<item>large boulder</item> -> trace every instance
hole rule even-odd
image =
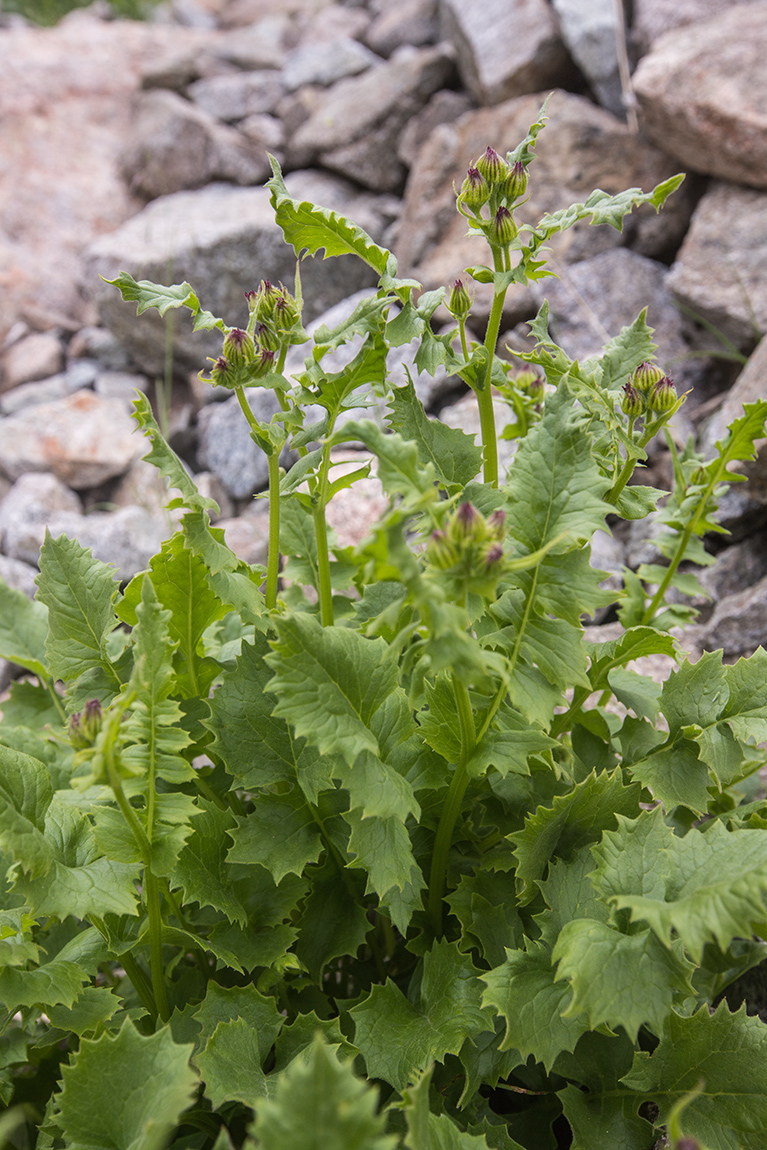
[[[214,184],[202,189],[159,198],[114,233],[98,241],[89,251],[88,276],[103,321],[130,351],[134,361],[150,375],[162,373],[165,356],[166,323],[155,310],[136,317],[134,306],[123,303],[118,290],[98,278],[114,279],[121,269],[140,279],[166,283],[191,282],[203,306],[232,325],[246,322],[247,309],[244,292],[263,278],[293,286],[297,258],[275,222],[267,189]],[[359,288],[376,283],[375,272],[353,255],[330,260],[306,260],[300,268],[306,319],[311,319]],[[381,214],[377,197],[356,193],[344,180],[319,172],[294,172],[286,180],[293,195],[347,214],[378,239],[389,218]],[[179,370],[201,370],[207,356],[218,356],[221,345],[221,332],[193,332],[190,315],[176,312],[173,329],[175,366]]]
[[[767,51],[767,0],[731,5],[722,14],[710,20],[674,29],[654,42],[650,53],[642,59],[633,77],[633,86],[640,105],[642,126],[648,137],[692,170],[760,188],[767,188],[767,71],[763,65]]]
[[[618,32],[615,0],[588,0],[587,4],[579,0],[552,0],[553,7],[559,18],[563,38],[573,58],[587,79],[601,105],[618,115],[623,114],[623,106],[617,47]]]

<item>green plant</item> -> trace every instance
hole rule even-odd
[[[767,1147],[767,1031],[760,1020],[715,1004],[733,979],[763,959],[767,906],[767,801],[742,802],[741,786],[764,761],[756,743],[767,738],[767,654],[723,666],[721,651],[688,663],[667,630],[685,615],[667,590],[695,591],[680,561],[708,562],[701,536],[715,528],[716,499],[764,430],[767,401],[750,405],[706,463],[691,448],[675,456],[675,484],[661,511],[665,565],[627,573],[619,639],[586,643],[580,617],[614,600],[589,562],[591,536],[613,516],[643,519],[667,494],[629,481],[653,437],[683,401],[658,367],[644,313],[591,361],[574,363],[548,337],[545,305],[531,327],[538,343],[526,360],[547,381],[543,390],[495,355],[505,291],[546,274],[543,249],[549,236],[581,219],[617,226],[636,203],[660,206],[679,181],[611,197],[602,192],[529,228],[514,218],[544,117],[505,161],[488,149],[457,195],[470,229],[489,241],[493,265],[470,268],[469,278],[495,286],[485,342],[469,346],[465,288],[425,293],[354,223],[290,196],[276,164],[269,186],[278,224],[297,254],[358,255],[379,273],[380,288],[336,328],[317,331],[297,383],[282,375],[287,347],[304,342],[300,294],[264,282],[250,294],[248,329],[232,329],[204,310],[188,283],[166,288],[120,275],[115,282],[139,310],[184,307],[225,341],[209,377],[238,396],[254,440],[269,458],[270,551],[266,571],[238,561],[140,395],[135,414],[184,514],[180,529],[122,592],[110,568],[64,537],[44,540],[37,601],[0,588],[0,651],[30,673],[10,689],[0,726],[0,841],[7,870],[0,913],[0,1080],[9,1145],[78,1148],[335,1147],[339,1150],[652,1147],[667,1120],[674,1140],[695,1138],[710,1148]],[[482,443],[426,417],[412,386],[386,388],[386,350],[417,338],[419,370],[444,364],[474,388],[482,417]],[[391,504],[359,548],[336,546],[324,516],[331,497],[370,469],[334,477],[335,446],[363,442]],[[517,452],[506,476],[499,474],[491,389],[496,382],[516,420]],[[388,394],[387,427],[339,418],[373,387]],[[631,669],[632,660],[651,653],[676,657],[679,666],[662,687]],[[250,386],[274,388],[281,410],[268,424],[255,420],[245,394]],[[457,318],[461,353],[429,323],[443,297]],[[361,348],[341,372],[324,368],[326,353],[360,335]],[[287,474],[278,463],[286,443],[298,454]]]

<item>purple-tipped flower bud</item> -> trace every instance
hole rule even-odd
[[[623,412],[631,418],[636,418],[642,415],[645,409],[645,405],[643,397],[634,385],[629,380],[623,387],[624,394],[621,403],[621,408]]]
[[[252,367],[252,374],[258,377],[268,374],[274,370],[275,356],[274,350],[267,348],[260,348]]]
[[[446,306],[449,312],[459,321],[465,321],[471,311],[472,301],[466,287],[460,278],[454,281]]]
[[[272,323],[278,335],[286,335],[293,329],[300,320],[300,313],[296,300],[283,289],[275,301],[272,317]]]
[[[438,568],[444,570],[448,569],[456,563],[458,557],[455,549],[449,540],[447,534],[441,530],[434,530],[431,534],[426,550],[426,558],[429,563]]]
[[[654,385],[664,377],[664,371],[658,366],[645,361],[639,365],[629,380],[643,397],[648,397]]]
[[[257,347],[257,354],[259,349],[269,349],[276,352],[280,350],[281,342],[276,332],[264,324],[260,324],[256,327],[255,334],[255,339]]]
[[[528,176],[524,165],[521,161],[517,161],[509,170],[503,185],[502,191],[506,200],[512,202],[522,197],[526,192],[528,184]]]
[[[496,213],[490,227],[490,243],[505,248],[512,242],[516,235],[517,230],[514,224],[512,215],[507,207],[501,204]]]
[[[490,189],[487,182],[476,167],[469,167],[467,174],[460,191],[459,195],[462,203],[472,211],[478,212],[490,197]]]
[[[506,513],[501,509],[497,509],[488,518],[487,523],[491,536],[499,541],[504,537],[505,531],[505,527]]]
[[[485,152],[480,156],[475,165],[480,174],[484,177],[491,189],[504,182],[507,178],[509,171],[507,163],[492,147],[488,146]]]
[[[668,376],[664,376],[654,384],[647,401],[647,405],[651,411],[661,414],[670,411],[677,402],[677,394],[672,380]]]
[[[502,546],[500,542],[494,542],[486,550],[484,554],[484,561],[487,568],[489,569],[501,562],[504,554]]]
[[[229,361],[226,357],[222,355],[214,363],[210,373],[210,381],[213,385],[232,389],[236,384],[235,374]]]
[[[234,369],[250,364],[255,354],[255,348],[252,336],[245,330],[238,328],[231,329],[225,338],[223,348],[223,354]]]
[[[72,746],[77,750],[83,750],[92,746],[101,727],[102,719],[101,705],[98,699],[91,699],[86,702],[84,711],[71,714],[69,725],[69,736]]]
[[[455,527],[455,533],[459,536],[467,539],[473,538],[483,521],[481,515],[471,503],[467,501],[461,504],[455,514],[453,522]]]
[[[271,318],[279,292],[269,280],[262,280],[256,291],[247,293],[249,311],[251,315],[255,313],[260,322],[268,322]]]

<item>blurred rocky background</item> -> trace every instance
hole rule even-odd
[[[164,430],[202,489],[217,499],[229,545],[251,563],[266,558],[265,506],[251,497],[266,486],[266,468],[232,399],[196,380],[220,339],[193,331],[182,313],[140,316],[101,280],[120,271],[168,283],[190,280],[205,307],[232,323],[245,321],[244,290],[264,278],[293,284],[294,260],[272,218],[266,190],[267,149],[280,159],[291,192],[348,215],[398,254],[400,272],[432,288],[447,284],[485,253],[455,214],[453,184],[489,143],[502,152],[519,143],[548,91],[554,90],[531,178],[527,220],[585,197],[596,186],[611,192],[652,185],[683,169],[688,177],[661,214],[640,209],[618,231],[581,225],[557,239],[551,260],[559,278],[545,281],[554,335],[573,357],[592,355],[645,305],[659,345],[659,361],[690,398],[674,422],[674,437],[709,452],[744,404],[767,395],[767,100],[767,0],[634,0],[625,9],[612,0],[171,0],[128,21],[101,0],[46,27],[0,9],[0,577],[31,595],[44,528],[75,537],[128,580],[175,528],[161,479],[141,458],[147,448],[129,416],[135,388],[149,394]],[[687,643],[693,651],[724,647],[728,661],[753,651],[767,636],[767,440],[756,461],[744,467],[752,482],[732,487],[721,504],[727,534],[707,541],[721,558],[702,576],[707,594]],[[302,276],[307,321],[340,319],[374,283],[369,268],[351,259],[304,262]],[[651,525],[623,525],[595,540],[593,565],[613,573],[656,559]],[[382,508],[381,492],[373,478],[334,499],[329,514],[341,545],[361,540]],[[416,384],[429,414],[478,434],[476,404],[458,379],[420,376]],[[523,347],[541,292],[509,294],[502,346]],[[668,483],[670,459],[662,444],[653,444],[644,482]],[[490,302],[479,289],[471,323],[481,339]],[[404,348],[390,362],[395,383],[412,364],[414,348]],[[253,401],[268,418],[270,397],[255,390]],[[58,0],[24,0],[44,4],[43,15],[54,18]],[[501,427],[511,415],[498,400]]]

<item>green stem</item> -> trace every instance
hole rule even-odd
[[[47,676],[40,679],[43,685],[49,693],[64,726],[67,726],[67,718],[65,710],[60,697],[55,689],[55,681],[51,678]]]
[[[280,498],[279,455],[275,452],[268,458],[269,478],[269,525],[266,591],[265,601],[267,610],[273,610],[277,604],[280,552],[279,548],[280,532]]]
[[[495,292],[485,338],[484,345],[488,352],[488,361],[483,386],[477,393],[484,458],[484,481],[497,487],[499,475],[498,468],[497,439],[491,387],[492,367],[499,333],[506,293],[506,288]],[[502,253],[494,247],[492,251],[495,271],[504,271]]]
[[[333,625],[334,619],[330,566],[325,511],[328,499],[330,449],[327,441],[324,447],[319,479],[319,488],[317,492],[317,501],[313,510],[313,515],[317,545],[318,579],[318,590],[320,610],[320,619],[323,626]],[[328,435],[332,434],[332,429],[328,428]]]
[[[145,974],[132,954],[127,953],[121,956],[120,961],[125,972],[143,1005],[154,1019],[158,1016],[158,1009],[153,996],[150,984]]]
[[[143,881],[144,885],[143,896],[148,911],[150,948],[150,967],[154,994],[159,1016],[162,1022],[167,1022],[171,1016],[167,996],[162,949],[162,898],[158,880],[152,873],[148,864],[144,869]]]
[[[605,502],[615,505],[636,467],[637,458],[629,456],[626,460],[616,482],[605,497]],[[645,429],[637,445],[643,450],[648,443],[659,430],[662,421],[656,420]],[[633,419],[629,428],[629,435],[633,429]]]
[[[461,748],[460,757],[451,781],[438,825],[433,851],[429,885],[427,910],[436,936],[442,937],[442,906],[449,852],[455,826],[469,779],[467,764],[476,743],[476,738],[471,703],[466,686],[453,677],[453,684],[461,735]]]

